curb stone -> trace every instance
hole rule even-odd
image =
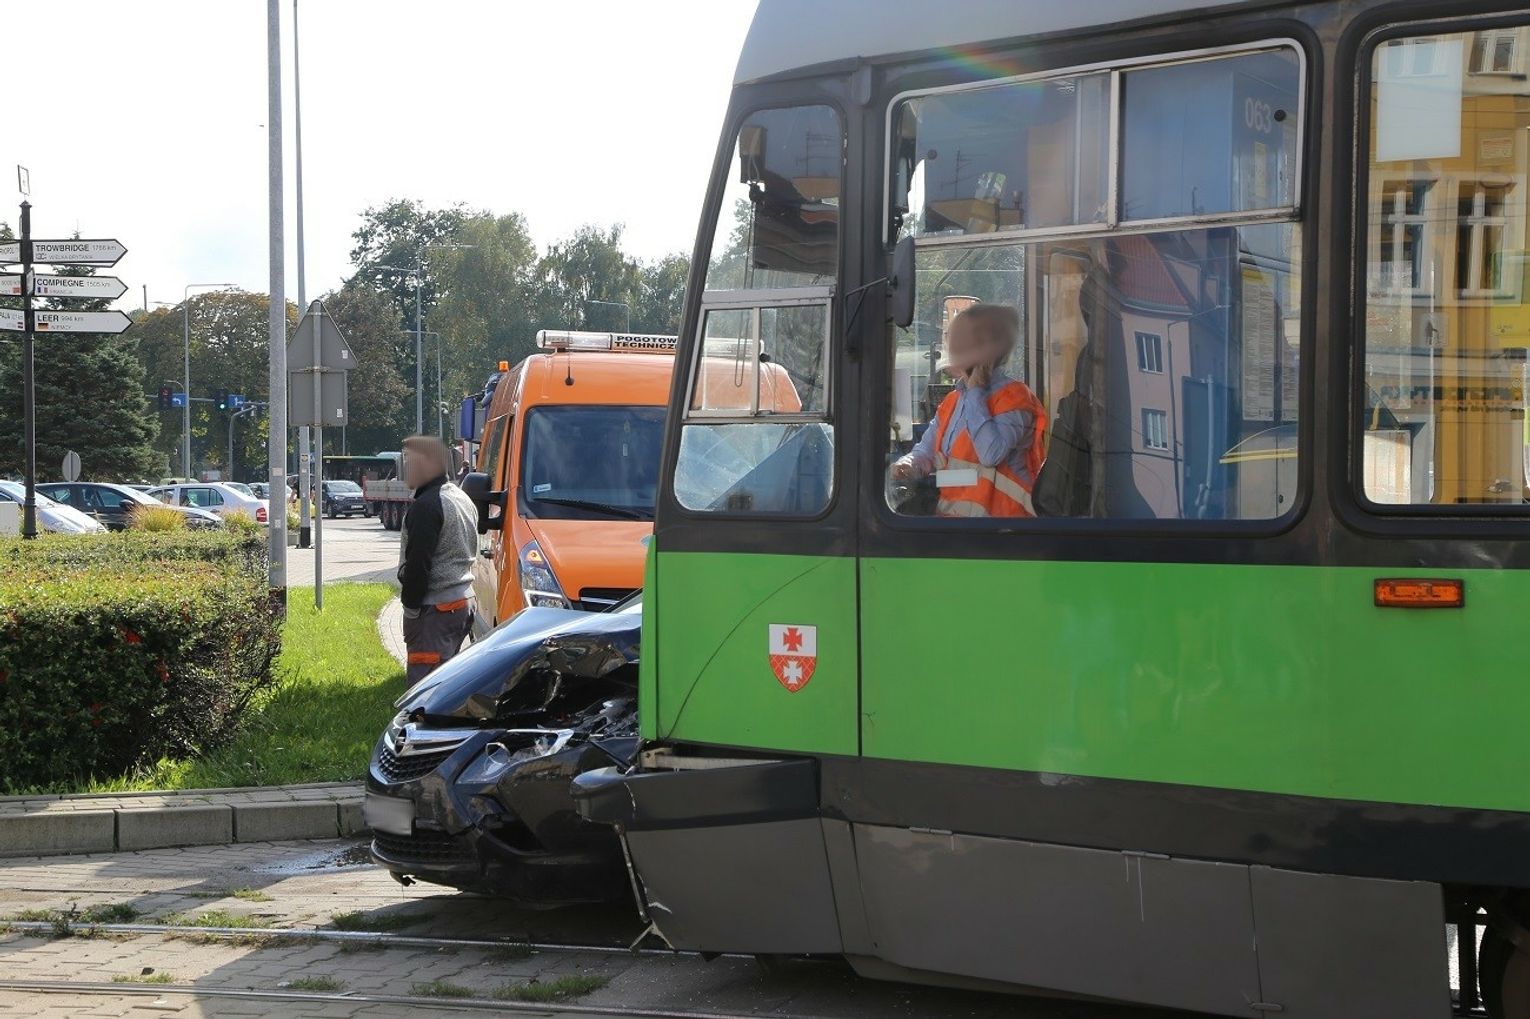
[[[364,833],[361,783],[318,783],[262,788],[193,790],[165,792],[0,797],[0,857],[64,855],[287,839],[326,838]]]

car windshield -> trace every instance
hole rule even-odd
[[[356,495],[361,494],[362,490],[360,486],[354,482],[345,480],[326,481],[326,488],[333,494]]]
[[[231,482],[225,482],[225,487],[230,488],[242,495],[249,497],[254,497],[255,493],[249,486],[243,483]]]
[[[524,512],[535,518],[652,520],[666,408],[647,406],[567,406],[541,406],[527,412],[520,492]]]

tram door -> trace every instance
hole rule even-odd
[[[735,171],[722,200],[699,316],[686,349],[683,401],[671,409],[680,426],[658,531],[649,587],[654,632],[645,636],[645,736],[807,753],[854,754],[857,745],[858,657],[854,539],[853,457],[845,454],[855,378],[839,369],[845,363],[838,315],[839,215],[844,133],[838,112],[819,101],[746,113],[737,129]]]

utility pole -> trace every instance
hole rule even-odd
[[[267,0],[268,102],[268,222],[269,244],[269,384],[268,453],[269,457],[268,552],[268,585],[274,605],[286,609],[286,517],[287,401],[284,230],[280,22],[279,0]]]
[[[22,267],[23,359],[25,472],[24,513],[22,536],[27,539],[35,539],[37,535],[36,520],[35,393],[34,360],[34,334],[35,322],[32,304],[33,255],[31,239],[31,204],[24,197],[20,205],[19,234]]]
[[[416,300],[415,335],[416,397],[416,421],[415,434],[423,434],[423,384],[422,361],[422,332],[423,328],[421,294],[422,287],[425,249],[421,248],[418,257],[415,273],[415,296]]]

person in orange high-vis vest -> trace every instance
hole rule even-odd
[[[937,515],[954,517],[1034,517],[1031,494],[1044,459],[1045,408],[1025,384],[1008,377],[1001,368],[1018,342],[1020,323],[1017,310],[1004,305],[975,304],[960,313],[952,322],[948,339],[948,369],[956,378],[956,388],[945,397],[915,448],[892,465],[893,479],[906,482],[933,473],[938,492]]]

